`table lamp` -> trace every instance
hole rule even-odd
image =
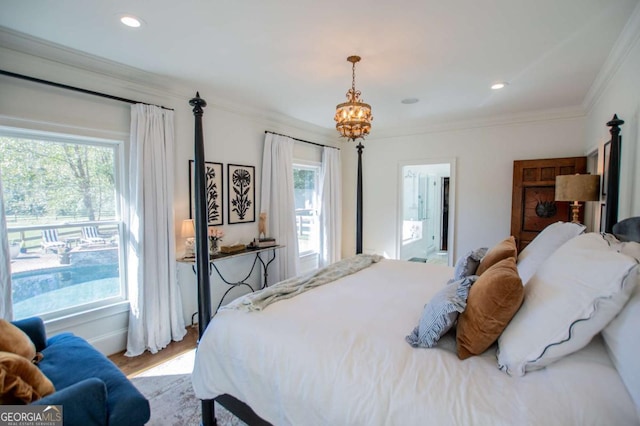
[[[188,220],[183,220],[181,230],[181,237],[185,239],[185,252],[184,257],[195,257],[195,232],[194,223],[193,219],[186,219]]]
[[[578,174],[574,175],[562,175],[556,176],[555,197],[555,201],[572,201],[572,222],[579,223],[579,212],[581,204],[578,202],[595,201],[599,200],[600,182],[600,175]]]

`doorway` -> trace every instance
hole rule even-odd
[[[398,259],[407,260],[422,262],[452,264],[452,215],[452,179],[454,164],[453,160],[431,162],[427,160],[419,163],[408,163],[400,165],[400,180],[398,214]]]

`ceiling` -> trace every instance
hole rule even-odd
[[[390,1],[288,0],[137,0],[85,1],[19,0],[2,3],[0,17],[0,26],[175,80],[177,84],[199,90],[203,97],[245,102],[258,109],[282,114],[331,129],[336,104],[342,102],[351,84],[351,65],[345,59],[355,53],[363,58],[356,68],[356,88],[362,91],[362,99],[373,106],[373,129],[390,129],[580,107],[638,0],[402,0]],[[145,21],[140,29],[127,28],[118,22],[120,14],[131,13]],[[508,87],[497,91],[489,89],[495,81],[508,81]],[[400,100],[412,97],[421,100],[408,106]]]

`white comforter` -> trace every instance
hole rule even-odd
[[[287,300],[276,303],[259,312],[224,310],[214,317],[199,345],[192,380],[197,398],[208,399],[227,393],[250,405],[258,415],[275,425],[510,425],[639,424],[634,405],[598,337],[586,348],[540,371],[532,372],[521,378],[510,377],[497,369],[494,347],[481,356],[460,361],[455,354],[455,340],[447,335],[435,349],[414,349],[405,342],[405,337],[417,323],[424,305],[453,274],[450,267],[402,261],[385,260],[359,272]]]

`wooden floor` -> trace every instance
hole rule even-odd
[[[187,326],[187,333],[181,342],[172,342],[165,348],[155,354],[145,351],[143,354],[136,357],[128,357],[124,355],[124,351],[107,357],[118,366],[127,377],[132,377],[146,370],[162,363],[196,347],[198,336],[198,329],[196,323],[196,327]]]

